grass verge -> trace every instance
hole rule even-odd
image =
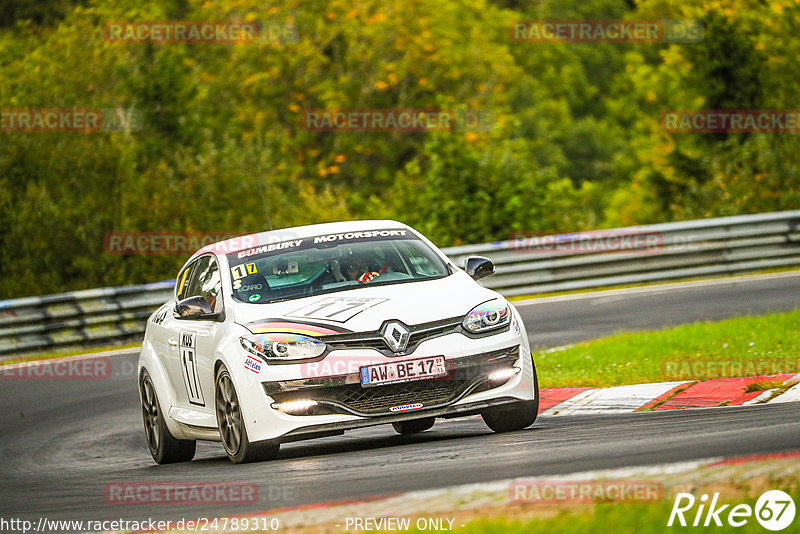
[[[603,532],[625,534],[661,534],[673,529],[705,531],[710,530],[720,533],[759,533],[768,532],[759,523],[754,515],[746,518],[747,523],[739,528],[727,524],[727,517],[733,505],[748,504],[751,510],[755,508],[757,496],[750,496],[743,499],[733,501],[719,516],[722,526],[712,525],[703,527],[708,512],[704,509],[698,527],[691,526],[698,509],[697,505],[684,514],[688,526],[682,528],[676,519],[671,529],[667,525],[673,505],[672,501],[652,503],[602,503],[583,510],[563,510],[554,517],[542,519],[515,520],[504,518],[481,519],[470,522],[457,530],[461,534],[526,534],[538,532],[545,532],[549,534],[566,534]],[[800,492],[795,489],[790,495],[795,502],[800,502]],[[785,532],[792,531],[791,525]]]
[[[542,351],[534,353],[541,387],[598,387],[666,381],[692,380],[791,373],[800,373],[800,309],[791,312],[752,317],[742,317],[716,322],[695,323],[661,330],[638,333],[623,333],[571,346],[559,351]]]

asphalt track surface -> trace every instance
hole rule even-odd
[[[5,380],[0,381],[0,452],[0,518],[104,520],[152,518],[158,520],[236,515],[284,507],[361,498],[468,483],[529,476],[549,476],[589,470],[645,465],[705,458],[794,451],[800,448],[800,403],[616,415],[540,417],[531,429],[500,435],[491,433],[478,417],[437,422],[432,430],[412,438],[396,436],[389,425],[357,430],[341,436],[284,445],[277,461],[236,466],[230,463],[218,443],[200,443],[193,463],[156,466],[146,450],[135,380],[135,354],[113,358],[113,376],[106,380],[85,381]],[[519,306],[534,346],[554,346],[625,330],[639,330],[693,321],[800,308],[800,275],[630,294],[621,293]],[[105,485],[123,482],[244,482],[258,485],[258,502],[235,505],[223,502],[199,506],[162,504],[110,505],[104,500]]]

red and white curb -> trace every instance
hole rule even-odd
[[[772,403],[793,402],[800,401],[800,381],[798,383],[782,394],[768,401],[768,402]],[[800,378],[800,374],[795,377],[796,378]]]
[[[585,390],[550,408],[543,412],[546,415],[578,415],[602,412],[603,413],[625,413],[635,411],[651,401],[687,383],[688,382],[668,382],[666,383],[644,384],[619,386]],[[542,390],[541,395],[543,399],[550,394],[548,390]]]
[[[716,379],[699,382],[689,381],[629,385],[600,388],[546,388],[540,390],[540,414],[551,416],[597,414],[617,414],[645,410],[663,411],[680,409],[779,403],[800,401],[800,374],[779,374],[762,376]],[[782,382],[783,387],[764,390],[747,391],[749,385],[756,383],[771,383]],[[794,385],[781,393],[784,388]]]

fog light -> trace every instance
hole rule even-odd
[[[279,410],[285,413],[293,415],[301,415],[318,405],[317,401],[311,400],[298,400],[294,401],[290,401],[279,403],[275,402],[270,405],[274,409]]]
[[[488,378],[489,381],[502,381],[507,380],[519,373],[521,370],[518,368],[509,368],[505,369],[499,370],[490,374]]]

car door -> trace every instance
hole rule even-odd
[[[220,323],[213,320],[199,319],[183,319],[174,314],[170,314],[165,323],[171,336],[167,339],[169,373],[176,396],[177,407],[206,411],[213,411],[213,363],[214,341]],[[217,261],[213,256],[207,255],[199,258],[186,267],[179,276],[176,291],[176,301],[196,296],[203,296],[217,313],[222,311],[222,303],[221,280]]]

